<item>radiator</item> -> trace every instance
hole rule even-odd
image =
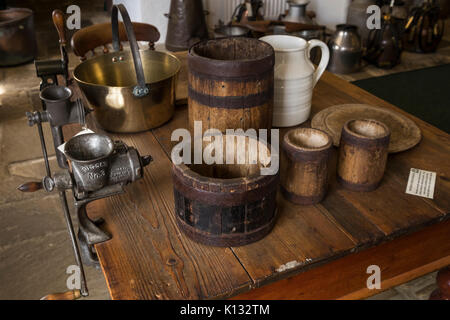
[[[266,0],[264,3],[264,16],[268,18],[274,19],[278,19],[279,15],[285,12],[287,5],[287,0]]]

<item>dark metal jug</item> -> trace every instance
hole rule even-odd
[[[166,39],[166,48],[171,51],[183,51],[188,49],[195,43],[209,38],[203,6],[202,0],[171,0],[170,13],[166,16],[169,20]]]
[[[402,43],[402,29],[403,21],[395,18],[388,14],[383,17],[381,29],[374,29],[369,33],[368,44],[365,59],[378,67],[387,69],[391,68],[400,63],[400,59],[403,48]]]

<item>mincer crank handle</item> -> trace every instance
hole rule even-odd
[[[56,293],[47,295],[40,299],[41,300],[74,300],[78,299],[82,296],[80,290],[72,290],[74,291],[69,291],[61,293]]]
[[[43,189],[43,186],[42,182],[27,182],[29,183],[25,183],[19,186],[17,189],[22,192],[34,192]]]
[[[59,36],[60,50],[61,54],[61,58],[65,66],[64,75],[65,81],[65,85],[69,87],[70,81],[67,67],[68,63],[68,58],[66,48],[67,40],[66,36],[65,27],[64,15],[62,11],[58,9],[57,9],[52,12],[52,16],[53,22],[57,30]]]
[[[47,176],[47,177],[51,178],[51,171],[48,159],[48,155],[47,153],[45,140],[39,113],[34,113],[38,115],[39,120],[35,121],[31,120],[33,115],[30,113],[26,113],[29,118],[29,125],[31,126],[35,124],[37,125],[41,145]],[[41,182],[31,182],[23,184],[17,188],[19,189],[19,190],[23,192],[34,192],[43,189],[43,183]]]
[[[52,12],[52,16],[53,22],[57,30],[59,37],[59,43],[62,45],[66,45],[67,41],[66,42],[66,37],[64,23],[64,15],[62,11],[58,9],[57,9]]]
[[[44,161],[46,169],[47,176],[51,178],[51,172],[48,157],[46,147],[45,140],[44,136],[41,122],[39,121],[37,124],[39,135],[41,143],[42,152],[43,152]]]

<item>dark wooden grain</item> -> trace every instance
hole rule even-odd
[[[170,150],[177,142],[170,141],[173,129],[188,128],[188,112],[186,106],[177,107],[174,118],[164,126],[142,134],[114,136],[136,147],[143,154],[150,153],[155,160],[145,170],[145,179],[128,187],[126,194],[93,203],[88,209],[89,216],[104,217],[106,229],[113,235],[113,239],[96,246],[102,267],[113,299],[127,299],[210,298],[227,297],[295,275],[303,276],[302,281],[293,283],[294,287],[288,285],[292,280],[284,280],[271,291],[279,294],[281,298],[302,298],[309,297],[332,298],[340,297],[359,298],[373,294],[361,288],[361,279],[367,279],[366,270],[357,267],[373,262],[370,257],[379,258],[387,275],[384,289],[448,264],[449,223],[440,221],[449,219],[450,205],[450,138],[447,134],[352,85],[326,72],[315,89],[312,110],[313,114],[332,105],[346,103],[365,103],[392,109],[402,113],[414,120],[422,130],[423,140],[414,148],[402,153],[390,155],[385,175],[377,191],[362,194],[342,189],[336,181],[336,151],[333,152],[330,168],[330,186],[328,194],[322,203],[314,206],[297,206],[277,196],[279,219],[272,232],[262,240],[246,246],[235,248],[215,248],[197,244],[184,236],[176,225],[171,174]],[[438,172],[434,199],[427,199],[405,194],[410,167]],[[333,271],[340,276],[328,279],[323,270]],[[185,80],[177,91],[187,93]],[[265,297],[249,293],[246,297]],[[399,238],[403,233],[412,235]],[[282,129],[280,139],[286,130]]]
[[[326,261],[333,257],[337,257],[351,251],[355,246],[354,242],[315,206],[301,206],[295,205],[286,200],[279,194],[277,199],[279,214],[278,221],[273,230],[266,238],[247,246],[235,248],[233,250],[255,283],[254,286],[260,286],[288,276],[309,265],[321,261]]]

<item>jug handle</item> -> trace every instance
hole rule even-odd
[[[312,49],[316,47],[320,47],[322,55],[321,60],[313,75],[313,89],[325,70],[328,64],[330,57],[329,49],[327,45],[323,42],[319,40],[315,39],[313,39],[308,41],[308,45],[307,54],[308,58],[310,57],[310,53]]]
[[[112,43],[114,51],[119,51],[120,47],[119,39],[118,16],[118,11],[120,11],[123,21],[130,46],[133,58],[137,79],[137,85],[133,89],[133,95],[137,97],[142,97],[148,95],[150,89],[146,86],[145,79],[142,61],[140,56],[139,49],[136,39],[132,23],[128,13],[124,5],[122,3],[117,5],[113,5],[112,10],[111,16],[112,34]]]

